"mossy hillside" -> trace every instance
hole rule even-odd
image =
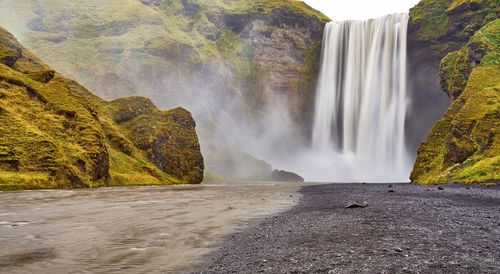
[[[174,183],[199,183],[201,180],[199,164],[193,169],[189,162],[179,165],[170,163],[167,167],[158,165],[149,158],[147,152],[135,146],[133,141],[116,121],[115,104],[103,101],[75,82],[57,74],[19,44],[12,35],[0,28],[0,115],[0,189],[7,190],[49,188],[95,187],[109,185],[167,184]],[[176,151],[176,158],[183,155],[186,142],[196,149],[197,139],[193,121],[191,128],[177,126],[177,120],[172,121],[172,116],[180,115],[186,120],[190,119],[189,113],[181,110],[159,111],[151,103],[149,111],[156,113],[144,123],[163,125],[157,130],[176,134],[176,138],[161,147],[165,150],[172,149]],[[124,98],[119,114],[124,120],[137,115],[134,102],[150,101],[143,98]],[[157,155],[168,157],[174,161],[179,160],[161,150]],[[186,139],[181,131],[188,130]],[[179,168],[185,173],[178,173]]]
[[[204,165],[195,129],[195,123],[189,112],[182,108],[173,109],[168,111],[162,112],[157,109],[149,99],[133,97],[118,99],[110,103],[109,109],[113,114],[114,120],[126,135],[133,141],[134,145],[142,150],[146,153],[148,159],[154,163],[160,169],[177,178],[181,181],[193,184],[201,182],[203,178]]]
[[[446,32],[446,26],[448,22],[448,18],[445,11],[446,11],[451,1],[449,0],[421,0],[419,4],[410,10],[410,17],[412,22],[415,26],[419,26],[417,34],[417,40],[426,40],[437,39]]]
[[[103,1],[98,0],[74,1],[57,0],[21,2],[13,0],[3,0],[0,6],[9,7],[10,13],[0,17],[0,21],[8,28],[16,31],[27,46],[60,72],[74,79],[103,98],[111,100],[119,97],[137,95],[148,97],[161,108],[184,106],[190,109],[196,117],[202,117],[197,122],[207,148],[224,143],[214,139],[213,129],[217,127],[221,106],[228,106],[240,101],[244,120],[256,120],[266,116],[265,109],[277,100],[285,101],[297,125],[307,125],[313,107],[315,71],[318,62],[323,28],[328,18],[299,1],[283,0],[139,0]],[[121,138],[114,138],[115,143],[120,144]],[[212,100],[217,103],[203,103]],[[215,164],[222,161],[215,159]]]
[[[493,65],[498,65],[498,60],[494,52],[498,52],[498,46],[500,43],[499,34],[498,20],[497,20],[487,25],[476,33],[465,47],[460,50],[449,53],[441,62],[440,67],[440,73],[441,85],[444,91],[448,94],[450,98],[455,99],[459,96],[461,91],[463,91],[465,87],[472,68],[483,62]]]
[[[441,68],[442,82],[446,91],[453,91],[451,95],[454,100],[442,118],[436,124],[431,131],[427,140],[419,148],[415,167],[411,176],[412,181],[423,184],[449,182],[458,183],[485,182],[500,179],[500,138],[498,134],[500,129],[499,121],[500,115],[500,20],[497,19],[485,26],[472,37],[466,47],[456,52],[450,53],[443,61]],[[474,55],[476,59],[471,62],[469,58]]]
[[[79,103],[79,99],[74,96],[65,85],[65,79],[57,77],[47,84],[36,82],[20,72],[15,71],[2,64],[0,66],[1,94],[0,105],[2,110],[0,114],[1,127],[0,142],[4,152],[0,160],[4,171],[35,172],[42,171],[48,173],[53,179],[51,184],[57,187],[86,187],[95,185],[108,176],[107,150],[105,144],[105,137],[94,114]]]
[[[460,49],[476,31],[486,24],[498,18],[500,14],[500,9],[498,4],[498,0],[421,0],[419,4],[410,10],[410,44],[414,44],[419,47],[428,46],[432,49],[430,54],[439,59],[443,58],[448,52]]]
[[[264,14],[268,14],[272,13],[275,9],[284,9],[293,14],[300,15],[304,15],[310,17],[315,18],[322,21],[330,21],[330,19],[325,15],[318,11],[313,9],[306,4],[302,1],[290,0],[257,0],[253,1],[242,0],[238,1],[231,1],[235,3],[228,7],[228,11],[235,13],[249,13]]]

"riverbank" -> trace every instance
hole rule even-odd
[[[296,207],[277,216],[268,218],[255,227],[234,235],[213,261],[202,273],[360,273],[500,273],[500,197],[500,187],[465,186],[423,187],[405,184],[387,185],[355,184],[338,184],[334,185],[305,186],[301,191],[303,197]],[[367,203],[366,207],[345,208],[350,202]]]

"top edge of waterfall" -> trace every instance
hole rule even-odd
[[[391,13],[393,14],[388,14],[386,15],[373,18],[363,19],[353,19],[341,20],[337,20],[333,19],[333,20],[327,23],[328,24],[340,23],[345,22],[366,22],[378,20],[383,19],[389,17],[404,16],[409,17],[409,14],[407,13]]]

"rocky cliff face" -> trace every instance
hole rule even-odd
[[[445,94],[440,93],[439,64],[441,59],[448,53],[464,46],[475,32],[484,25],[498,17],[498,5],[496,0],[423,0],[411,10],[410,15],[408,40],[409,63],[411,74],[409,81],[413,99],[410,110],[407,133],[412,149],[417,147],[426,137],[433,122],[440,118],[450,103]]]
[[[439,85],[452,101],[442,118],[435,124],[424,143],[419,147],[415,167],[411,176],[412,181],[420,183],[461,182],[480,182],[499,179],[498,136],[498,109],[500,104],[498,99],[500,79],[499,74],[500,69],[498,56],[499,52],[498,21],[499,9],[497,1],[459,1],[422,1],[411,13],[412,21],[411,50],[414,60],[419,60],[414,66],[423,70],[430,68],[434,76],[432,81],[427,81],[428,88],[437,93],[436,86]],[[420,90],[424,90],[424,86],[420,86]]]
[[[150,98],[161,107],[185,106],[191,110],[198,123],[208,168],[215,171],[225,170],[217,165],[222,162],[237,162],[241,153],[228,145],[235,138],[226,133],[238,134],[240,128],[252,128],[252,132],[259,132],[261,121],[268,119],[270,110],[277,110],[280,105],[279,115],[289,117],[294,126],[299,125],[293,135],[298,139],[307,139],[307,124],[311,120],[314,97],[315,76],[319,61],[323,27],[328,18],[299,1],[285,0],[239,0],[235,1],[213,0],[135,0],[101,1],[96,0],[76,1],[53,0],[25,1],[3,0],[0,4],[0,23],[19,36],[24,44],[55,68],[78,81],[104,98],[113,99],[121,96],[140,95]],[[232,129],[226,129],[228,125],[234,125]]]
[[[19,44],[13,36],[0,27],[0,189],[17,189],[93,187],[109,185],[186,183],[200,183],[203,177],[203,162],[195,130],[195,124],[189,113],[183,109],[176,109],[165,112],[159,111],[149,100],[139,98],[118,100],[109,103],[100,99],[75,82],[66,78],[52,70]]]

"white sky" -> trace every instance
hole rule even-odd
[[[416,5],[421,0],[302,0],[312,7],[322,12],[333,20],[337,21],[355,19],[368,19],[380,17],[392,13],[408,13],[410,8]]]

